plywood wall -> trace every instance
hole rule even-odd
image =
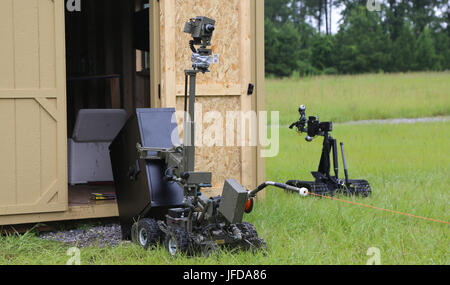
[[[184,80],[184,70],[191,68],[191,51],[188,44],[191,37],[183,32],[184,24],[191,18],[198,16],[205,16],[216,20],[216,28],[212,42],[213,53],[219,55],[220,63],[212,65],[208,74],[199,74],[197,78],[197,102],[202,104],[203,111],[217,111],[226,119],[226,111],[248,111],[253,110],[252,97],[247,95],[247,89],[252,80],[252,57],[255,53],[251,43],[252,0],[211,0],[207,1],[197,0],[160,0],[161,19],[160,29],[161,41],[161,106],[166,107],[177,107],[177,110],[183,110]],[[237,146],[216,146],[210,147],[204,146],[196,148],[196,170],[213,172],[213,184],[217,191],[222,188],[225,179],[234,178],[250,189],[256,185],[256,160],[254,154],[256,147],[243,147]],[[203,129],[209,128],[207,124],[202,124]]]
[[[214,188],[219,189],[223,186],[224,180],[231,178],[241,181],[241,148],[235,146],[227,147],[225,141],[222,145],[209,147],[205,146],[196,148],[196,171],[205,171],[213,173],[213,182]],[[226,118],[226,111],[239,111],[240,101],[238,96],[203,96],[196,99],[197,110],[203,109],[203,111],[212,110],[217,111],[222,118]],[[197,117],[196,134],[200,133],[199,127],[208,132],[208,128],[218,127],[212,122],[208,122],[206,118]],[[184,101],[183,97],[177,97],[177,110],[183,110],[184,105]],[[183,116],[179,115],[178,120],[179,125],[183,126]],[[220,128],[225,129],[226,122],[224,120]],[[233,136],[237,137],[236,131]],[[182,128],[180,134],[182,137]],[[201,142],[205,145],[207,143]]]
[[[238,51],[240,46],[240,29],[239,9],[241,0],[215,1],[189,0],[176,0],[177,9],[176,22],[181,25],[194,15],[204,15],[217,21],[216,32],[214,35],[212,49],[214,53],[220,56],[221,60],[220,64],[211,69],[211,73],[199,77],[198,84],[219,85],[224,89],[228,86],[240,84],[240,55]],[[177,43],[176,50],[176,55],[177,61],[175,66],[177,83],[183,82],[184,78],[184,69],[189,66],[190,58],[192,53],[186,46],[191,39],[190,35],[183,33],[183,29],[177,29],[175,37]]]

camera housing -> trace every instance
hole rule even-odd
[[[212,56],[212,50],[207,47],[211,46],[211,40],[215,29],[215,25],[216,21],[207,17],[200,16],[198,17],[192,18],[186,23],[184,28],[184,32],[190,34],[193,39],[189,43],[191,49],[193,53],[191,59],[193,64],[192,66],[194,70],[198,70],[204,73],[209,71],[210,65],[214,62],[214,58]],[[197,50],[196,46],[200,46]]]
[[[215,29],[215,25],[216,21],[207,17],[202,16],[194,18],[191,18],[189,22],[185,23],[184,32],[190,34],[193,38],[193,45],[201,45],[202,48],[205,48],[211,45],[211,40]]]
[[[314,116],[310,116],[308,120],[307,133],[306,141],[312,141],[312,139],[316,136],[324,136],[326,132],[331,132],[333,128],[332,127],[332,122],[320,122],[318,117]]]

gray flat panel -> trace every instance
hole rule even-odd
[[[127,114],[125,110],[119,109],[81,109],[78,113],[72,137],[75,142],[111,142],[117,135],[126,122],[127,118]]]
[[[176,121],[174,108],[161,108],[157,109],[137,109],[136,111],[141,135],[142,147],[152,147],[169,148],[180,144],[178,128]],[[183,192],[179,185],[175,183],[168,183],[162,180],[166,168],[164,164],[156,162],[147,162],[146,164],[148,175],[152,204],[153,207],[159,206],[176,205],[181,203],[184,199]]]
[[[142,140],[142,147],[151,147],[170,148],[176,145],[180,145],[179,134],[175,114],[175,108],[163,108],[159,109],[136,109]]]

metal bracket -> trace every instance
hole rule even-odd
[[[255,85],[251,83],[250,83],[248,87],[247,95],[252,95],[254,93]]]
[[[144,147],[139,143],[137,143],[136,146],[139,157],[139,159],[150,160],[163,160],[163,156],[160,154],[165,153],[172,153],[179,152],[182,147],[178,146],[176,146],[172,148],[166,148],[148,147]],[[148,155],[148,152],[155,152],[157,153],[156,157],[155,155]]]

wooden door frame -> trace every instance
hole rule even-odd
[[[151,108],[157,108],[161,107],[161,68],[160,45],[160,0],[150,0],[149,22],[150,28],[150,95]]]
[[[259,115],[261,111],[265,111],[265,44],[264,17],[264,0],[251,0],[252,9],[251,7],[252,34],[251,39],[252,37],[252,81],[255,85],[255,93],[253,96],[252,107]],[[256,166],[256,179],[255,184],[258,185],[266,180],[265,165],[265,158],[261,156],[261,146],[259,142],[253,154],[253,160]],[[266,131],[266,126],[259,126],[258,135],[259,137],[259,131]]]

